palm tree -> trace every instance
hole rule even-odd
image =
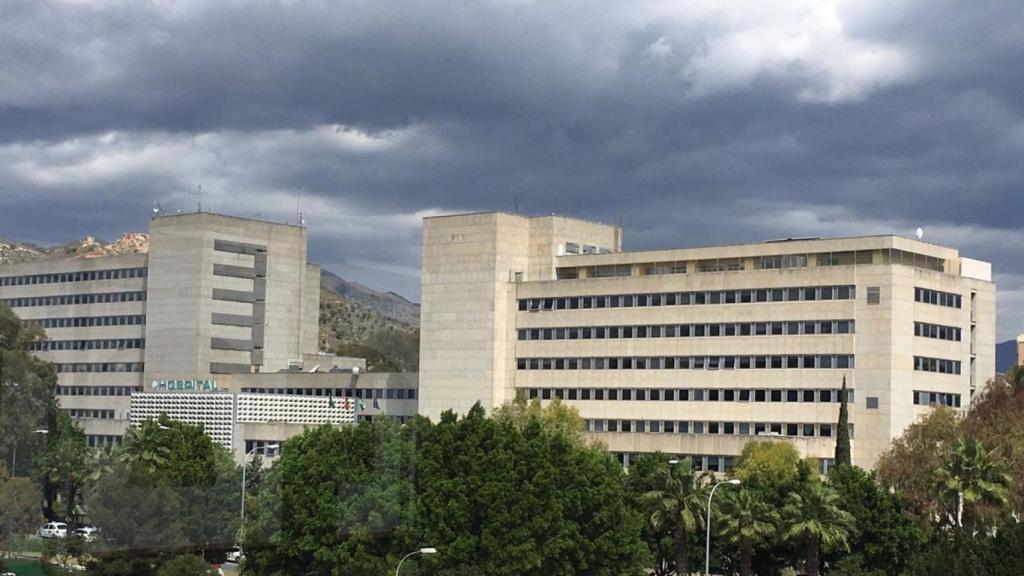
[[[811,482],[803,491],[790,493],[782,513],[784,530],[782,536],[784,540],[806,546],[805,573],[809,576],[818,576],[819,572],[821,551],[839,548],[849,550],[849,540],[855,529],[855,520],[851,514],[840,507],[840,496],[834,489],[820,482]]]
[[[651,479],[651,490],[642,494],[641,501],[649,513],[649,521],[656,530],[666,526],[672,526],[674,530],[676,575],[688,574],[688,556],[687,543],[689,533],[703,526],[705,510],[706,479],[710,474],[695,470],[691,459],[687,458],[677,463],[658,467],[654,472]]]
[[[730,542],[739,546],[741,558],[740,567],[740,576],[750,576],[751,570],[753,547],[769,539],[775,532],[780,517],[772,506],[761,500],[750,490],[745,488],[728,496],[721,506],[722,522],[721,533]]]
[[[964,508],[984,503],[1001,505],[1007,503],[1008,487],[1012,480],[996,462],[996,449],[987,452],[980,441],[960,439],[949,451],[943,464],[937,471],[940,495],[945,502],[952,502],[953,510],[946,515],[956,527],[964,527]]]

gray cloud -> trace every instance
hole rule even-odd
[[[813,2],[802,0],[673,3],[485,0],[470,3],[357,1],[327,3],[233,2],[74,3],[5,1],[0,14],[0,236],[54,243],[85,234],[110,235],[143,227],[152,201],[177,210],[191,207],[188,190],[203,183],[207,207],[239,214],[294,221],[297,198],[311,225],[313,256],[343,275],[416,298],[420,216],[441,211],[511,209],[514,196],[525,213],[558,212],[624,224],[628,249],[759,240],[767,237],[892,232],[906,234],[923,225],[933,241],[958,246],[966,255],[993,260],[1000,285],[1000,338],[1024,329],[1024,266],[1019,258],[1024,142],[1024,13],[1017,2]]]

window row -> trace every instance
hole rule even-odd
[[[5,299],[6,304],[12,308],[21,307],[27,307],[108,303],[114,303],[144,301],[146,297],[145,291],[133,291],[129,292],[99,293],[67,295],[42,296]]]
[[[961,407],[961,394],[921,391],[913,391],[913,404],[918,405],[933,406],[940,405],[938,406]]]
[[[417,399],[416,389],[386,388],[260,388],[242,387],[239,392],[258,394],[274,394],[307,396],[349,398],[382,399]]]
[[[527,393],[529,399],[551,400],[555,398],[572,401],[632,401],[656,401],[769,402],[812,403],[816,402],[831,403],[840,402],[841,389],[730,389],[708,388],[653,389],[619,388],[528,388]],[[853,402],[854,390],[848,390],[848,401]]]
[[[921,322],[914,322],[914,332],[915,336],[927,337],[932,338],[960,342],[962,337],[962,329],[957,327],[925,323]]]
[[[98,362],[96,363],[55,363],[56,372],[61,373],[98,373],[117,372],[121,373],[136,372],[144,372],[144,364],[141,362],[110,362],[104,363]]]
[[[119,435],[108,435],[91,434],[87,435],[86,434],[87,446],[96,448],[119,445],[122,443],[123,437]]]
[[[728,472],[732,470],[736,461],[739,456],[701,455],[686,455],[679,454],[675,455],[665,455],[666,458],[674,458],[680,461],[688,458],[692,461],[694,469],[698,471],[721,472]],[[636,462],[642,455],[641,453],[611,452],[612,456],[623,466],[628,468],[631,464]]]
[[[728,290],[588,296],[537,298],[518,299],[518,310],[523,311],[622,308],[635,307],[777,302],[792,301],[845,300],[855,299],[855,287],[851,285],[827,286]]]
[[[691,434],[761,436],[820,437],[832,437],[836,426],[834,423],[768,423],[701,421],[606,419],[584,419],[585,431],[595,433],[629,432],[663,434]],[[850,437],[854,437],[854,425],[849,423]]]
[[[955,308],[962,308],[962,295],[919,287],[915,287],[915,301],[919,302],[932,304]]]
[[[918,371],[942,373],[945,374],[961,374],[961,361],[934,358],[914,356],[914,370]]]
[[[79,340],[47,340],[34,342],[29,345],[29,350],[39,352],[54,351],[77,350],[99,350],[114,349],[118,350],[131,349],[140,349],[145,348],[145,339],[141,338],[134,339],[101,339]]]
[[[144,278],[147,274],[147,268],[126,268],[118,269],[69,272],[0,277],[0,286],[13,286],[60,283],[90,281],[108,280],[132,278]]]
[[[88,327],[134,325],[145,325],[145,315],[114,315],[112,316],[99,316],[83,317],[61,318],[49,318],[30,320],[23,320],[23,323],[40,327],[45,329],[56,328]]]
[[[70,409],[65,409],[65,411],[70,417],[80,419],[114,419],[115,410],[111,409],[99,409],[77,408]]]
[[[849,334],[854,332],[854,320],[809,320],[802,321],[671,324],[614,326],[593,326],[554,328],[534,328],[518,330],[518,339],[522,341],[547,340],[556,340],[640,338],[711,337],[785,335]]]
[[[854,368],[854,355],[833,355],[788,355],[722,356],[586,357],[554,358],[517,358],[517,370],[587,370],[652,369],[705,369],[709,370],[730,369],[841,369]]]
[[[129,396],[134,392],[143,392],[142,386],[57,386],[56,393],[59,396]]]

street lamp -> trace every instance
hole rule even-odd
[[[711,508],[712,500],[715,490],[720,486],[724,484],[733,485],[738,485],[742,482],[738,479],[733,479],[729,480],[723,481],[714,485],[709,495],[708,502],[706,524],[707,531],[706,542],[706,559],[705,576],[710,576],[710,546],[711,524]]]
[[[257,450],[273,451],[277,450],[280,446],[279,444],[271,444],[264,446],[257,446],[247,452],[243,461],[242,489],[241,506],[241,520],[244,524],[245,510],[245,506],[246,474],[249,457]]]
[[[158,428],[161,430],[168,430],[177,432],[181,437],[184,442],[185,440],[185,436],[182,430],[178,428],[170,427],[162,424],[158,424]]]
[[[17,441],[15,441],[13,446],[12,455],[12,460],[11,477],[13,478],[17,473],[16,469],[17,461]],[[49,430],[43,429],[32,430],[31,434],[45,435],[49,433]]]
[[[424,547],[409,553],[402,558],[398,564],[395,574],[399,576],[400,568],[405,559],[417,554],[436,554],[437,552],[436,548],[432,547]]]
[[[272,451],[276,450],[281,446],[278,444],[272,444],[264,446],[255,446],[254,448],[247,452],[243,460],[243,468],[241,492],[240,531],[244,524],[245,508],[246,474],[249,456],[258,450]],[[241,538],[239,538],[239,562],[241,562],[242,550],[241,543],[240,545]]]

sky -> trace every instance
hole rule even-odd
[[[301,210],[310,229],[312,259],[348,279],[418,299],[420,221],[426,215],[515,208],[526,214],[557,213],[623,225],[626,250],[758,241],[770,238],[892,233],[907,236],[922,226],[927,241],[954,246],[967,256],[992,261],[999,292],[999,340],[1024,332],[1024,193],[1024,5],[1018,0],[772,0],[685,1],[513,0],[156,1],[143,2],[0,0],[0,237],[52,245],[90,235],[111,239],[126,231],[144,231],[155,201],[168,211],[203,209],[293,223]]]

